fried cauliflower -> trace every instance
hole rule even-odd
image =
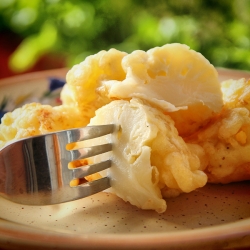
[[[211,121],[209,125],[185,141],[198,144],[205,150],[207,165],[205,172],[208,176],[208,181],[215,183],[228,183],[237,181],[248,180],[250,179],[250,121],[249,113],[250,91],[250,82],[243,79],[237,80],[229,80],[222,83],[222,87],[224,103],[224,107],[220,114]]]
[[[66,129],[79,127],[83,126],[83,121],[79,112],[73,108],[69,106],[62,106],[52,107],[49,105],[44,105],[37,103],[32,103],[24,105],[24,106],[6,114],[4,116],[1,121],[0,128],[0,148],[4,147],[7,143],[16,140],[33,136],[47,133]]]
[[[228,80],[221,83],[221,87],[223,95],[224,106],[227,108],[245,107],[246,108],[250,111],[250,80],[247,80],[243,78],[242,79],[236,80]]]
[[[107,51],[102,51],[94,55],[89,56],[82,62],[72,67],[69,71],[66,76],[66,84],[63,89],[61,93],[61,98],[64,105],[72,106],[80,111],[85,120],[86,124],[89,123],[90,118],[94,116],[96,110],[111,101],[105,95],[101,96],[98,92],[98,87],[99,89],[101,83],[106,81],[113,80],[117,80],[119,81],[125,79],[125,74],[122,68],[121,63],[122,59],[126,54],[125,52],[121,52],[112,48],[111,50]]]
[[[114,146],[112,152],[94,157],[93,163],[98,162],[107,158],[111,158],[113,163],[112,167],[103,173],[104,176],[109,175],[111,180],[112,191],[123,199],[140,208],[145,209],[153,209],[160,213],[166,211],[166,202],[163,198],[169,197],[183,192],[187,193],[205,185],[207,181],[207,176],[200,170],[201,166],[199,158],[189,147],[179,135],[172,119],[155,108],[149,106],[144,104],[140,100],[132,98],[131,101],[117,100],[97,110],[95,117],[91,119],[90,125],[96,125],[113,123],[117,125],[118,131],[112,135],[93,140],[89,145],[112,142]]]
[[[120,99],[127,100],[135,97],[148,102],[172,117],[180,135],[187,136],[193,133],[203,126],[208,123],[212,116],[220,111],[222,107],[222,95],[217,73],[215,69],[201,54],[189,49],[188,46],[180,44],[168,44],[164,46],[154,48],[146,52],[139,50],[135,51],[131,54],[127,54],[114,49],[107,51],[102,51],[88,58],[80,64],[73,67],[67,74],[67,83],[61,95],[64,104],[70,105],[74,104],[86,116],[86,120],[92,118],[96,109],[114,100]]]

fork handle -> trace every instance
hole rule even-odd
[[[46,143],[43,143],[44,137],[37,137],[34,138],[18,141],[8,146],[1,151],[0,152],[0,191],[1,195],[7,198],[11,197],[12,200],[15,196],[23,196],[28,193],[34,193],[39,191],[37,190],[41,190],[45,191],[49,188],[48,181],[50,181],[50,173],[48,168],[44,167],[46,165],[47,157],[43,153],[47,151],[41,147],[46,147]]]

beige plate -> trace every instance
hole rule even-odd
[[[250,183],[244,182],[227,185],[210,185],[188,194],[184,194],[176,198],[167,200],[168,208],[164,214],[158,214],[152,211],[142,211],[121,200],[115,196],[107,193],[100,193],[84,199],[64,204],[40,207],[19,205],[0,198],[0,248],[6,248],[45,249],[124,249],[128,248],[135,249],[219,249],[250,246]],[[15,98],[31,92],[35,95],[41,95],[47,88],[47,76],[65,76],[66,69],[30,74],[0,81],[0,102],[5,95]],[[250,77],[250,73],[230,70],[218,69],[221,80],[232,78]]]

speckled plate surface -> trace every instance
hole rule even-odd
[[[250,247],[250,182],[244,182],[225,185],[208,185],[189,194],[183,194],[176,198],[167,200],[168,208],[162,215],[152,211],[143,211],[123,201],[114,195],[103,192],[81,200],[58,205],[40,207],[19,205],[0,198],[0,249],[129,249],[230,249]],[[40,100],[53,103],[59,92],[52,95],[44,94],[48,92],[48,77],[59,77],[64,78],[67,70],[63,69],[30,74],[0,81],[0,103],[7,97],[10,107],[20,103],[20,96],[27,101]],[[218,69],[221,81],[227,79],[250,78],[250,73],[230,70]]]

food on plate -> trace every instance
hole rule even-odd
[[[180,135],[185,136],[189,135],[194,132],[209,121],[213,115],[219,112],[223,106],[221,89],[216,69],[201,54],[189,49],[188,46],[180,44],[168,44],[164,46],[154,48],[146,52],[139,50],[129,54],[113,49],[106,51],[102,51],[94,55],[90,56],[81,63],[73,67],[67,74],[67,83],[62,91],[61,98],[64,104],[69,105],[73,105],[81,111],[86,117],[86,123],[93,116],[96,109],[114,100],[120,99],[127,100],[135,97],[145,101],[150,105],[156,107],[172,117],[178,130]]]
[[[100,174],[104,176],[108,175],[111,179],[111,186],[115,193],[124,200],[143,209],[153,209],[160,213],[166,211],[166,202],[163,198],[175,196],[183,192],[190,192],[205,185],[207,181],[207,177],[201,169],[200,161],[193,148],[189,149],[189,144],[185,143],[182,137],[180,137],[172,119],[157,109],[144,104],[141,100],[133,98],[129,101],[121,100],[116,100],[102,107],[96,111],[95,117],[91,119],[90,125],[94,125],[114,123],[117,127],[117,133],[98,139],[93,140],[84,144],[90,146],[99,143],[104,144],[112,141],[114,145],[112,152],[94,157],[94,162],[98,162],[107,158],[111,158],[114,166]],[[201,150],[197,144],[196,149]]]
[[[205,150],[207,165],[205,172],[207,174],[209,182],[218,183],[227,183],[245,180],[250,180],[250,119],[249,115],[250,107],[249,103],[250,101],[250,81],[246,81],[245,79],[237,80],[229,80],[222,83],[224,106],[223,110],[205,127],[195,134],[185,140],[188,142],[198,144]]]
[[[225,81],[221,84],[222,92],[223,90],[223,95],[224,107],[229,108],[244,107],[250,110],[250,80],[247,80],[243,78],[242,79],[236,80],[229,80]]]
[[[229,80],[220,84],[215,68],[200,54],[181,44],[169,44],[154,48],[146,52],[138,50],[129,54],[114,49],[103,51],[88,57],[81,63],[69,70],[66,77],[67,82],[61,93],[62,105],[57,107],[32,103],[28,104],[5,115],[0,126],[0,147],[13,140],[59,130],[90,125],[96,125],[112,123],[116,124],[116,131],[111,135],[84,142],[86,146],[100,144],[107,141],[112,141],[114,145],[113,151],[91,158],[87,161],[94,163],[107,158],[112,158],[112,167],[87,178],[96,179],[100,175],[110,175],[112,187],[109,191],[114,193],[126,201],[143,209],[152,209],[160,213],[165,211],[167,207],[165,198],[176,196],[183,192],[187,193],[203,186],[208,182],[222,183],[250,179],[249,135],[250,131],[249,104],[250,82],[243,79],[237,81]]]
[[[83,126],[83,121],[82,121],[80,113],[75,109],[70,106],[62,106],[52,107],[49,105],[44,105],[37,103],[31,103],[23,106],[23,107],[15,109],[13,112],[9,112],[5,114],[1,121],[0,128],[0,149],[4,146],[9,142],[23,138],[47,133],[71,128],[79,127]]]
[[[69,71],[66,76],[66,84],[63,89],[61,94],[61,98],[64,105],[73,106],[80,111],[85,120],[86,126],[89,122],[90,118],[95,115],[95,110],[111,101],[107,97],[99,95],[98,90],[100,83],[109,80],[120,80],[124,79],[125,75],[121,65],[121,60],[126,54],[125,52],[121,52],[112,48],[111,50],[107,51],[102,51],[94,55],[89,56],[81,63],[72,67]]]

